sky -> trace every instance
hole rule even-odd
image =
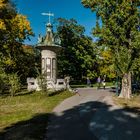
[[[14,1],[16,5],[17,9],[21,14],[26,15],[31,24],[31,29],[32,27],[34,34],[35,32],[35,37],[33,37],[32,36],[31,41],[25,41],[25,44],[34,45],[37,43],[37,39],[39,34],[44,35],[46,30],[45,27],[45,23],[49,22],[48,21],[48,16],[44,16],[40,14],[42,13],[48,13],[49,11],[55,15],[51,19],[52,22],[54,18],[60,18],[58,17],[69,19],[74,18],[78,23],[79,24],[85,27],[85,34],[92,37],[91,33],[91,29],[95,26],[96,20],[96,18],[95,13],[91,12],[91,10],[83,7],[82,3],[81,5],[81,0],[14,0]]]

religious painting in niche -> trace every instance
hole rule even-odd
[[[47,65],[51,65],[51,58],[47,58]]]
[[[46,59],[42,58],[42,69],[46,68],[45,67],[45,60]]]
[[[54,57],[52,60],[52,78],[56,78],[56,59]]]
[[[46,65],[47,73],[47,78],[51,78],[51,58],[47,58],[47,62],[46,60],[47,64]]]

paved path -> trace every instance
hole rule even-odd
[[[140,131],[140,122],[139,115],[130,111],[131,110],[127,111],[117,106],[113,103],[109,89],[105,90],[101,89],[100,90],[92,89],[84,88],[86,89],[79,89],[80,97],[77,93],[75,96],[69,98],[64,101],[54,109],[53,113],[50,119],[50,122],[48,126],[45,140],[140,140],[139,129]]]

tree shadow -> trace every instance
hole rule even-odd
[[[5,140],[43,140],[45,134],[45,140],[96,140],[100,139],[105,140],[139,140],[140,138],[140,132],[139,134],[140,126],[140,112],[139,108],[131,108],[127,107],[122,109],[123,108],[114,108],[110,105],[108,105],[99,101],[92,101],[88,102],[82,103],[81,104],[73,107],[73,108],[65,110],[64,112],[53,113],[49,114],[38,114],[31,119],[30,120],[18,122],[4,129],[0,134],[0,139]]]
[[[3,130],[2,131],[1,133],[0,131],[0,140],[40,140],[44,139],[46,130],[47,122],[48,124],[48,119],[50,114],[44,113],[46,114],[37,114],[30,119],[25,121],[21,121],[14,124],[12,124],[8,127],[7,127]]]
[[[21,96],[30,95],[35,93],[35,91],[31,91],[25,90],[26,91],[19,92],[14,95],[15,96]]]
[[[22,96],[30,95],[35,93],[35,91],[29,91],[26,90],[16,93],[15,94],[13,97]],[[11,96],[10,92],[8,91],[4,92],[6,93],[0,94],[1,99],[2,98],[6,98]]]
[[[105,104],[105,103],[94,101],[95,102],[91,102],[83,103],[68,110],[64,111],[64,112],[51,115],[51,120],[48,126],[46,140],[99,140],[97,139],[106,140],[139,140],[140,138],[140,132],[139,134],[140,126],[140,118],[139,114],[140,112],[139,108],[131,108],[131,109],[127,107],[122,109],[123,108],[113,108],[113,106]]]
[[[48,92],[48,96],[52,97],[51,96],[53,96],[61,93],[67,90],[62,89],[57,91],[51,91],[51,92]],[[67,92],[68,92],[68,91]]]

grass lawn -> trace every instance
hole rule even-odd
[[[137,113],[140,114],[140,95],[135,95],[130,99],[128,100],[120,98],[114,96],[113,98],[115,103],[125,108]]]
[[[69,85],[73,88],[83,88],[88,86],[86,84],[82,84],[80,85]],[[109,86],[116,86],[111,82],[106,82],[106,87]],[[95,88],[93,87],[97,88],[98,87],[98,83],[93,83],[95,84],[91,84],[91,87]],[[102,82],[100,86],[103,87]]]
[[[58,104],[65,99],[73,95],[73,94],[66,91],[65,91],[58,94],[51,96],[45,96],[47,95],[40,93],[42,92],[36,92],[29,94],[24,94],[13,97],[7,96],[0,96],[0,139],[3,140],[42,140],[46,131],[46,127],[48,122],[48,118],[51,113],[52,109]]]

